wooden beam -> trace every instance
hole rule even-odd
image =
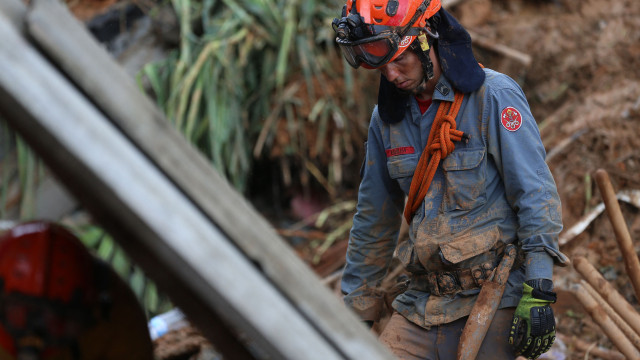
[[[473,44],[488,49],[506,57],[513,59],[519,62],[526,67],[528,67],[531,65],[532,59],[530,55],[520,51],[499,43],[494,40],[479,34],[467,29],[472,39]]]
[[[96,44],[83,27],[56,1],[35,1],[27,15],[27,29],[46,57],[34,50],[1,8],[0,23],[0,63],[13,71],[0,73],[0,110],[9,116],[8,121],[21,133],[84,206],[91,210],[119,242],[206,335],[216,330],[210,320],[220,317],[235,330],[246,334],[274,357],[287,359],[348,358],[387,359],[392,357],[306,266],[241,195],[237,194],[200,154],[186,143],[106,52]]]

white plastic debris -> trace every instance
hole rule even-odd
[[[151,339],[154,340],[162,336],[168,332],[173,330],[177,330],[188,325],[188,321],[185,316],[179,308],[175,308],[169,311],[151,318],[148,324]]]

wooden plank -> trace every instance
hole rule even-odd
[[[211,324],[212,319],[222,318],[235,329],[244,332],[272,357],[279,359],[344,359],[279,291],[266,281],[263,275],[183,193],[116,128],[65,78],[19,34],[9,19],[2,12],[0,21],[0,63],[10,71],[0,71],[0,107],[8,122],[18,130],[79,199],[119,236],[128,235],[128,239],[119,238],[126,248],[135,248],[140,256],[136,260],[153,273],[168,276],[153,278],[173,291],[170,295],[178,295],[178,290],[186,291],[177,300],[201,305],[199,316],[189,318],[199,327],[210,330],[220,324]]]
[[[0,1],[0,10],[6,17],[8,21],[10,21],[17,31],[21,32],[24,31],[25,22],[24,19],[26,15],[27,11],[26,6],[22,2],[18,1],[11,0],[9,1]]]
[[[34,8],[28,15],[28,29],[31,36],[47,54],[96,104],[151,160],[214,223],[263,271],[266,276],[319,330],[332,343],[347,357],[372,359],[389,358],[387,350],[365,331],[357,319],[322,283],[242,196],[235,191],[211,166],[207,160],[187,143],[169,124],[150,99],[143,95],[134,83],[102,48],[98,46],[83,28],[58,2],[49,0],[34,1]]]

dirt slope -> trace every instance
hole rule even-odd
[[[515,61],[488,55],[480,48],[478,52],[482,62],[483,55],[488,58],[487,66],[506,72],[520,82],[528,96],[533,112],[540,124],[542,137],[550,157],[549,164],[554,174],[564,203],[563,212],[565,225],[572,225],[582,214],[586,205],[584,178],[600,167],[607,169],[618,188],[639,188],[640,176],[636,175],[640,127],[640,88],[640,2],[630,0],[616,1],[574,1],[554,2],[513,0],[509,1],[470,0],[458,6],[462,21],[466,19],[464,8],[479,3],[486,3],[492,11],[483,24],[469,27],[500,43],[529,54],[532,58],[531,67],[524,68]]]

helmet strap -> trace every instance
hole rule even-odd
[[[427,24],[417,38],[419,45],[419,49],[416,45],[414,49],[420,60],[424,71],[424,82],[426,83],[434,77],[433,64],[429,56],[429,52],[432,47],[434,51],[437,51],[437,40],[439,35],[436,29],[439,23],[440,18],[436,15],[427,20]]]
[[[431,47],[425,33],[421,33],[418,37],[416,42],[415,40],[411,45],[411,48],[418,57],[421,63],[423,69],[424,79],[425,83],[432,79],[434,76],[433,64],[429,56],[429,52]]]

